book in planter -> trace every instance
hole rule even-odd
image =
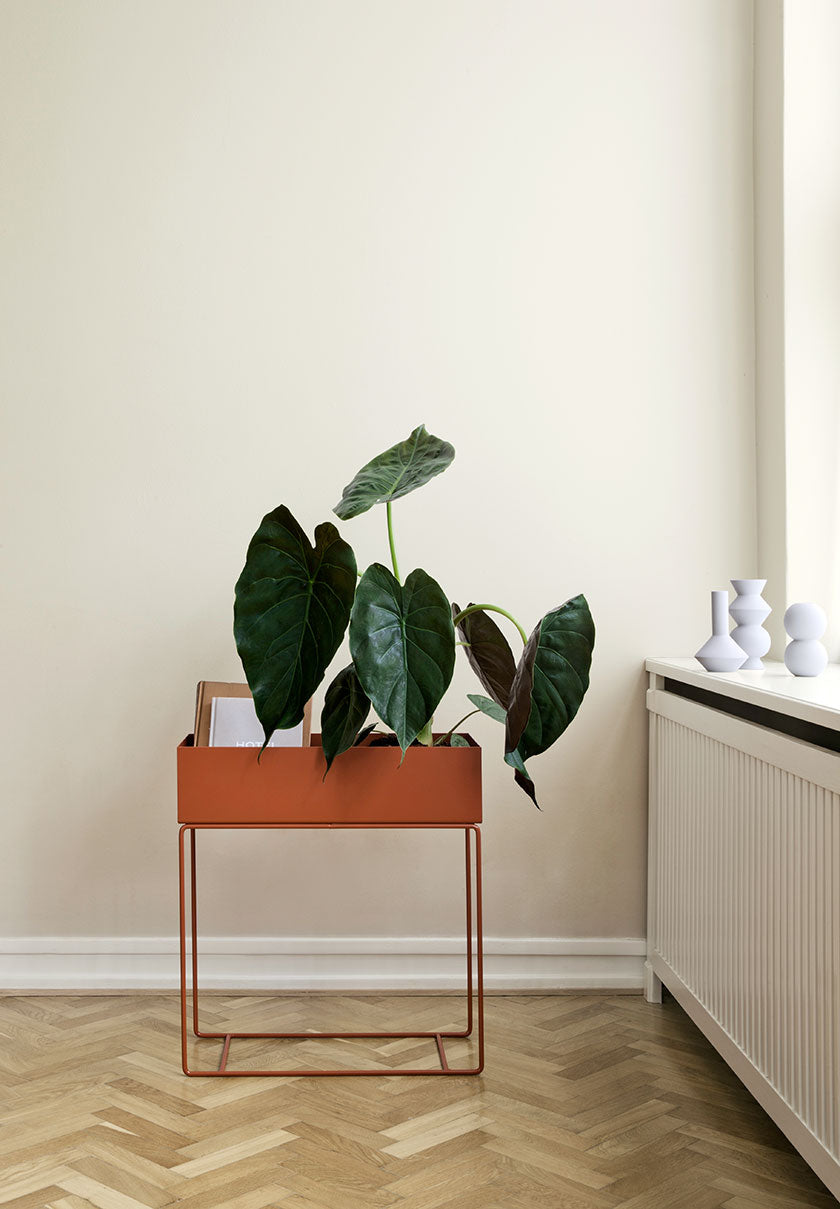
[[[262,748],[265,734],[257,718],[251,693],[247,684],[219,682],[199,682],[197,689],[195,725],[195,746]],[[306,707],[303,721],[297,726],[288,730],[276,730],[268,744],[272,747],[299,747],[310,745],[311,701]]]

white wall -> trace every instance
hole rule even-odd
[[[497,600],[531,627],[543,611],[584,590],[599,628],[591,692],[558,748],[533,763],[544,812],[513,788],[494,723],[474,725],[486,747],[486,929],[498,938],[643,936],[646,730],[641,669],[645,655],[691,654],[708,635],[708,590],[755,571],[751,127],[752,5],[724,0],[376,2],[6,2],[0,18],[0,108],[6,166],[1,280],[5,467],[3,527],[3,927],[9,936],[170,936],[176,931],[174,746],[190,728],[196,680],[239,677],[230,629],[232,592],[250,535],[264,512],[285,501],[311,531],[360,464],[421,422],[456,445],[456,462],[440,480],[394,507],[401,567],[425,566],[455,599]],[[429,837],[334,835],[208,840],[203,927],[218,934],[456,935],[460,858]],[[387,556],[380,510],[341,527],[363,563]],[[455,722],[472,680],[462,667],[438,717]]]
[[[826,610],[831,621],[827,641],[832,659],[840,658],[840,475],[840,107],[840,7],[832,0],[801,0],[784,5],[784,244],[785,292],[785,400],[786,404],[788,600],[817,600]]]
[[[773,655],[781,659],[787,640],[781,620],[787,605],[798,600],[816,600],[826,609],[829,624],[825,639],[832,660],[840,659],[840,565],[836,556],[840,527],[840,242],[840,7],[832,0],[767,0],[755,8],[755,97],[756,418],[758,453],[758,549],[760,573],[768,578],[766,597],[775,610],[768,623],[773,635]]]
[[[770,657],[782,660],[786,642],[783,618],[788,600],[787,525],[787,462],[785,417],[785,298],[784,192],[785,185],[784,130],[784,69],[783,0],[762,0],[754,9],[754,252],[755,274],[755,365],[758,574],[767,580],[764,596],[772,611],[765,624],[772,637]]]

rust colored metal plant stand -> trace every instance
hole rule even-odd
[[[214,1077],[250,1076],[254,1077],[353,1076],[478,1075],[484,1068],[483,954],[480,828],[474,824],[412,823],[260,823],[183,824],[179,831],[180,965],[182,1067],[186,1075]],[[310,829],[327,830],[337,828],[354,830],[395,828],[401,829],[460,831],[464,834],[465,848],[467,999],[466,1027],[461,1031],[427,1032],[306,1032],[302,1033],[208,1032],[199,1028],[198,957],[196,870],[196,830]],[[239,1039],[313,1040],[322,1039],[426,1039],[435,1041],[440,1065],[429,1069],[274,1069],[270,1070],[232,1069],[227,1065],[232,1042]],[[218,1040],[223,1045],[217,1069],[193,1069],[188,1063],[187,905],[185,836],[188,831],[190,835],[189,852],[189,894],[191,945],[192,1032],[197,1038]],[[451,1067],[447,1060],[444,1042],[448,1039],[470,1038],[476,1027],[477,1061],[474,1067]],[[473,919],[475,923],[475,982],[473,974]]]

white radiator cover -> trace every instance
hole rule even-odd
[[[669,988],[830,1189],[840,1198],[840,755],[726,713],[729,698],[721,694],[714,709],[666,690],[664,676],[654,673],[648,697],[650,744],[648,999],[656,1000],[660,980]],[[703,688],[714,691],[714,677]]]

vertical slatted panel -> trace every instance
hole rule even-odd
[[[657,911],[652,923],[654,948],[831,1154],[840,1157],[840,795],[662,716],[657,718]]]

